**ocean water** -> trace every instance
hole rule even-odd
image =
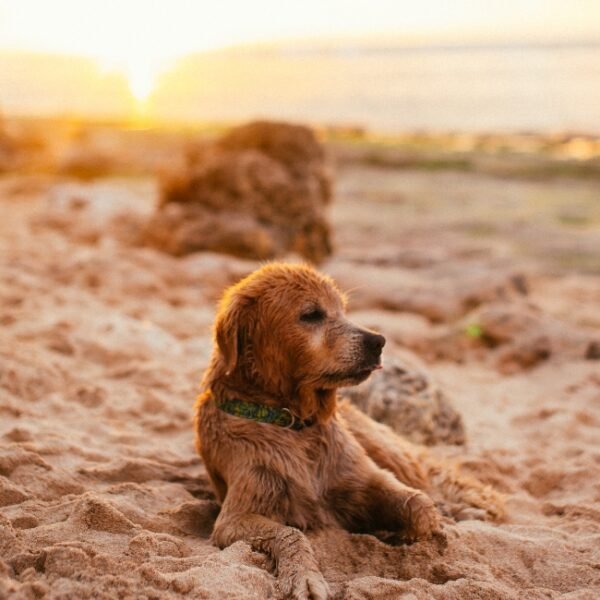
[[[272,117],[314,122],[364,126],[373,130],[392,131],[423,129],[475,131],[572,131],[600,134],[600,43],[583,44],[397,48],[351,47],[322,50],[311,48],[298,49],[281,47],[268,50],[217,52],[186,58],[164,75],[149,107],[151,113],[164,118],[203,120],[237,120],[258,117]]]

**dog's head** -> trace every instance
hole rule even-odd
[[[304,419],[314,415],[320,422],[328,419],[335,409],[335,388],[359,383],[381,366],[381,352],[386,340],[383,336],[356,326],[345,317],[345,300],[333,281],[307,266],[272,264],[260,269],[226,291],[220,305],[215,327],[216,357],[215,376],[228,380],[233,387],[242,386],[278,399],[297,416]]]

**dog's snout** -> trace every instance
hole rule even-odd
[[[365,332],[363,336],[363,341],[365,348],[369,354],[375,356],[379,356],[386,342],[385,337],[379,334],[369,332]]]

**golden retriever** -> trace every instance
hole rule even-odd
[[[338,526],[353,532],[391,532],[395,540],[409,542],[442,536],[440,514],[432,497],[438,496],[449,513],[471,508],[478,515],[500,516],[500,496],[477,481],[462,478],[381,424],[376,423],[346,401],[337,401],[336,388],[360,383],[380,366],[385,337],[352,324],[345,316],[345,300],[333,281],[304,265],[269,264],[255,272],[225,292],[216,318],[214,351],[196,404],[195,421],[198,448],[222,507],[214,527],[213,541],[222,548],[241,539],[274,558],[277,567],[279,583],[286,597],[323,600],[329,592],[304,531]]]

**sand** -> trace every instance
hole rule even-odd
[[[208,540],[217,509],[203,466],[194,451],[190,411],[209,352],[214,303],[222,288],[256,267],[254,262],[204,252],[179,258],[129,244],[130,234],[152,209],[158,190],[153,178],[106,179],[86,184],[44,176],[3,176],[0,186],[0,598],[280,598],[277,580],[266,558],[241,542],[219,552]],[[334,597],[341,599],[592,599],[600,596],[600,363],[560,342],[572,331],[590,341],[599,338],[600,279],[584,268],[558,269],[551,252],[571,257],[598,237],[597,222],[575,232],[550,214],[580,198],[597,198],[600,186],[592,181],[525,182],[457,173],[432,173],[351,166],[338,171],[338,195],[331,211],[337,254],[321,266],[350,292],[354,320],[380,328],[388,336],[387,356],[407,345],[428,361],[427,368],[463,418],[467,445],[437,445],[430,451],[459,461],[464,468],[507,494],[507,519],[502,524],[470,520],[446,524],[449,543],[443,556],[427,542],[392,548],[370,536],[331,531],[309,534]],[[500,302],[533,304],[543,316],[537,328],[551,321],[549,352],[533,364],[516,358],[516,369],[502,369],[503,344],[484,344],[473,315]],[[461,352],[427,352],[431,339],[461,346]]]

